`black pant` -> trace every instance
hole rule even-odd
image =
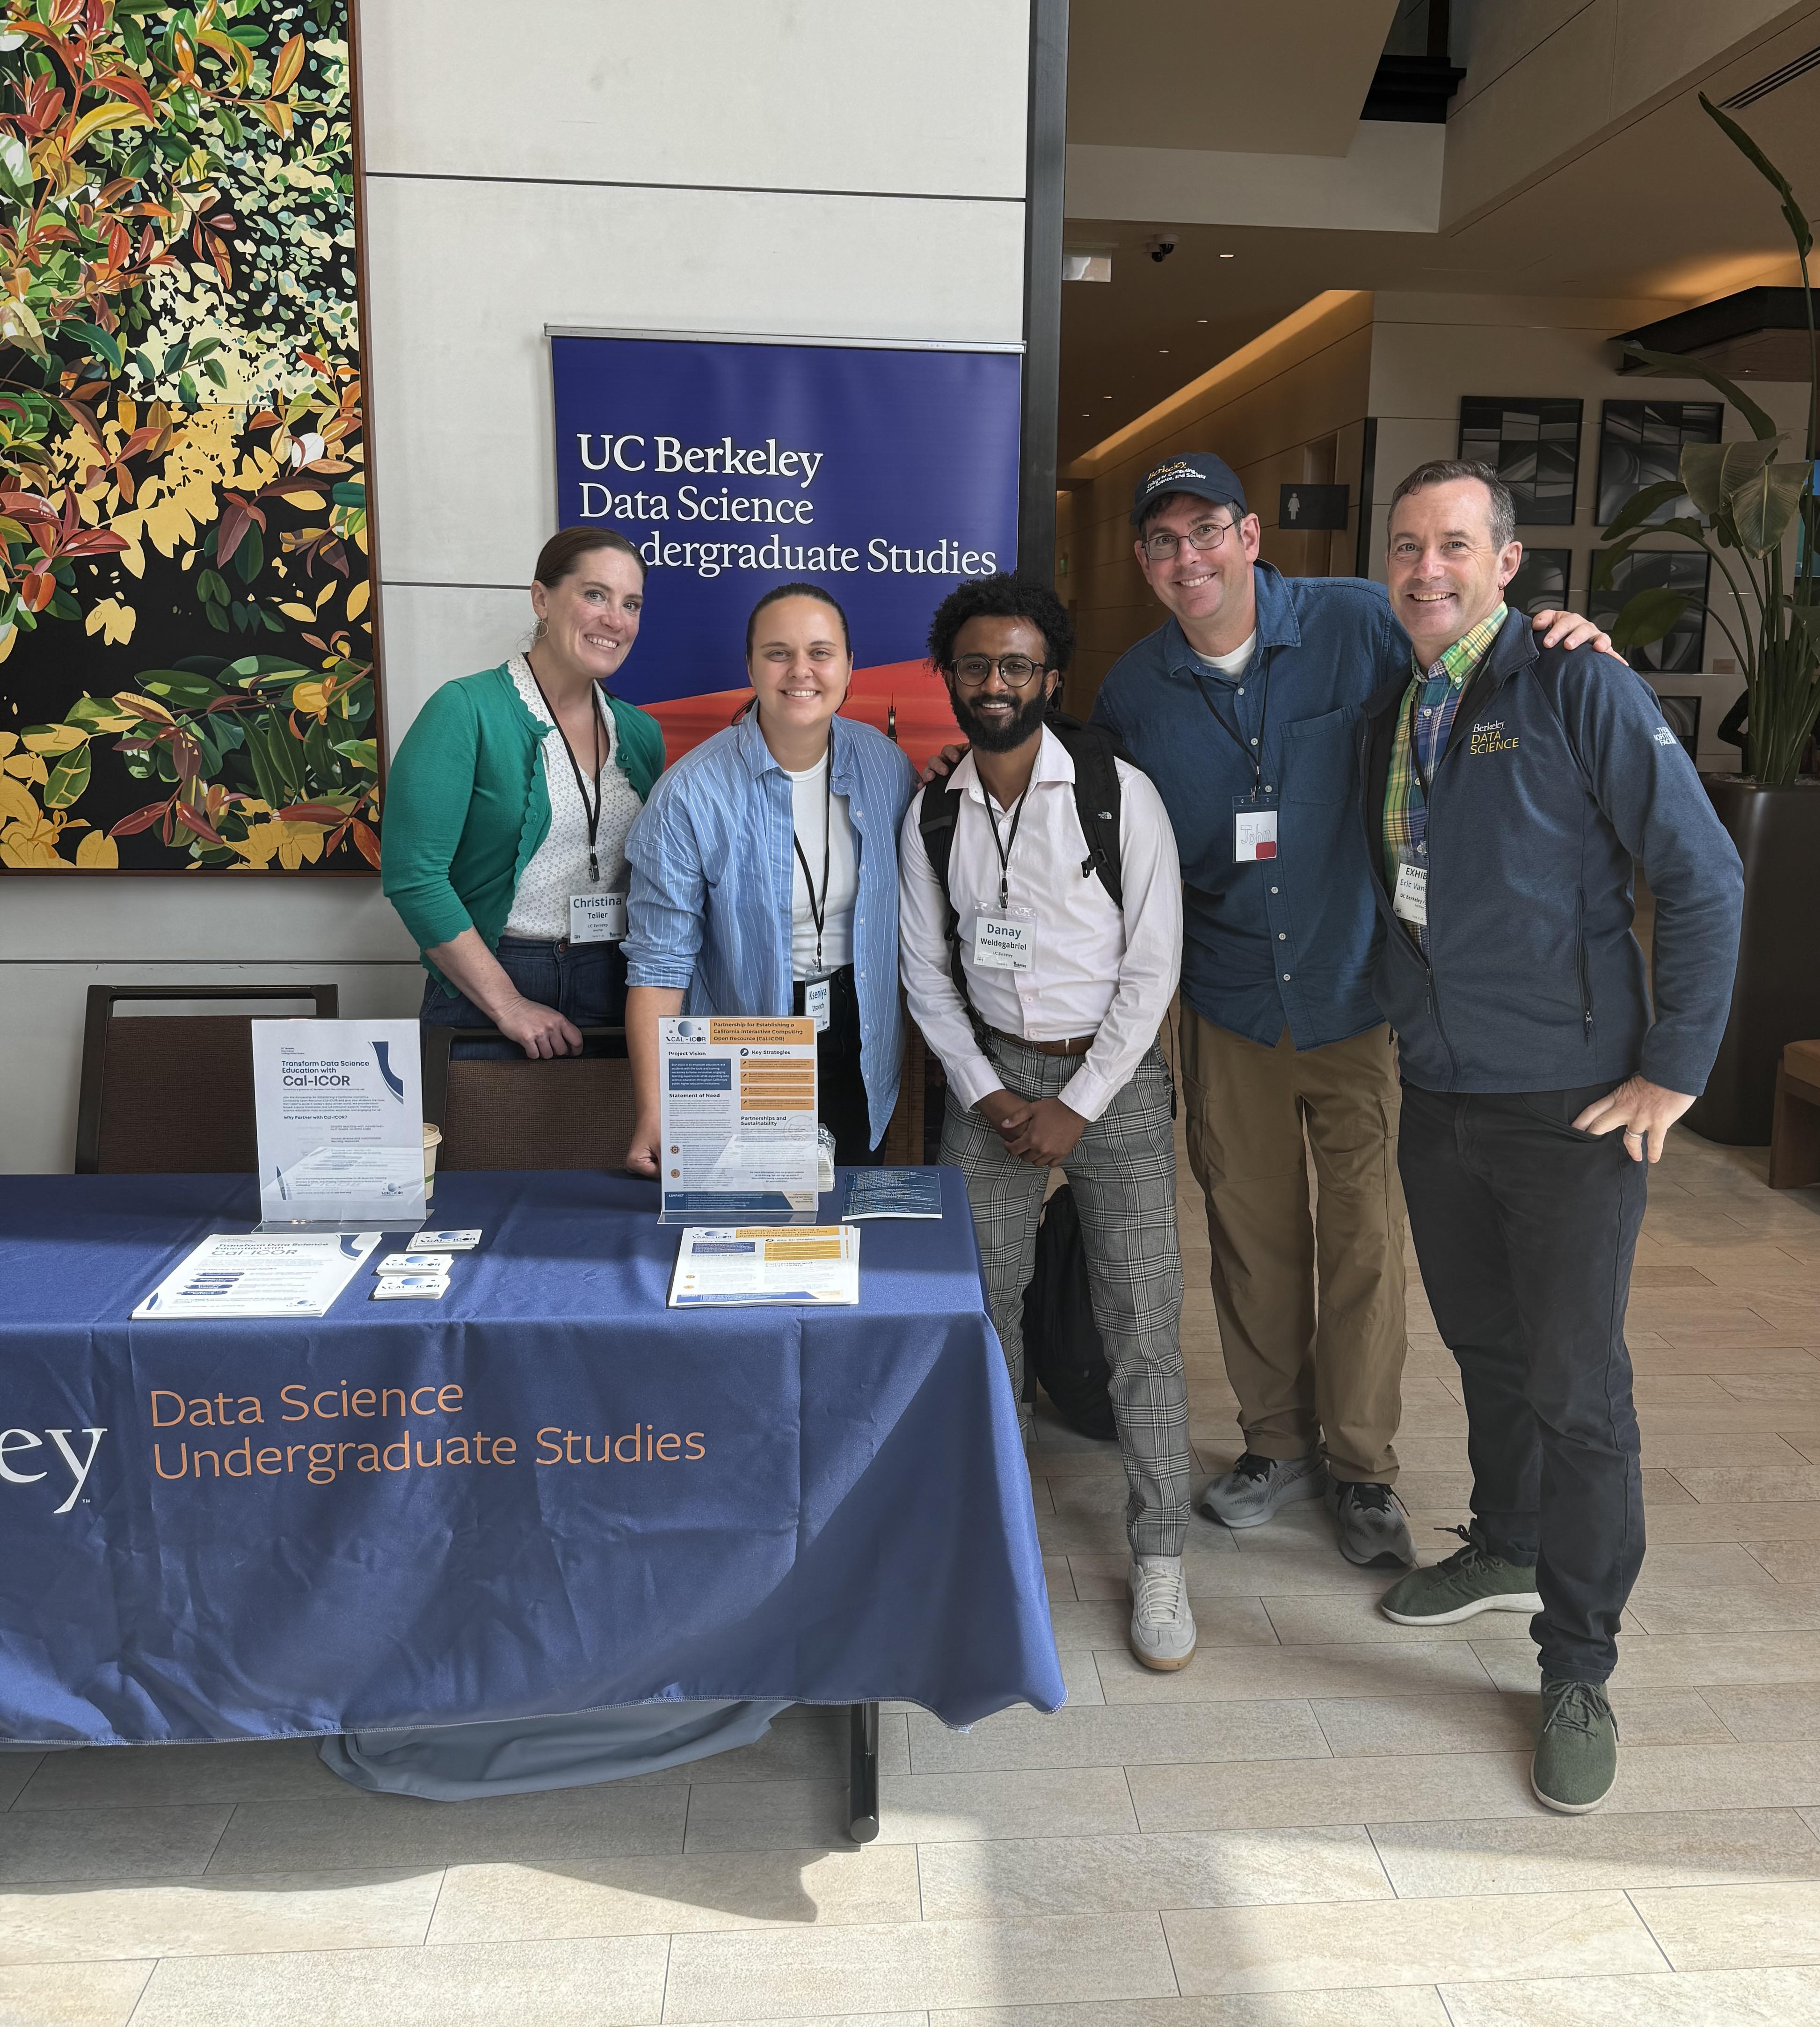
[[[1623,1327],[1634,1254],[1646,1200],[1646,1166],[1629,1158],[1619,1132],[1597,1137],[1574,1129],[1571,1120],[1613,1087],[1607,1084],[1575,1090],[1515,1095],[1435,1094],[1405,1084],[1398,1157],[1418,1260],[1440,1332],[1459,1364],[1467,1412],[1473,1511],[1493,1553],[1518,1565],[1535,1564],[1543,1611],[1530,1623],[1545,1677],[1604,1682],[1616,1662],[1615,1633],[1645,1553],[1639,1439]]]
[[[552,1007],[579,1028],[624,1025],[627,969],[622,946],[616,942],[574,943],[501,936],[494,954],[515,987],[527,1000]],[[464,995],[444,988],[433,979],[426,979],[419,1018],[426,1025],[460,1028],[493,1026],[492,1017]],[[522,1059],[524,1051],[514,1042],[456,1043],[453,1053],[460,1059]],[[623,1057],[627,1053],[622,1039],[588,1039],[584,1054]]]
[[[829,974],[829,1025],[818,1037],[818,1118],[835,1136],[836,1164],[847,1166],[879,1166],[883,1150],[873,1149],[868,1101],[861,1069],[862,1031],[854,971],[849,966]],[[799,981],[794,987],[793,1010],[799,1015],[804,1011],[804,984]]]

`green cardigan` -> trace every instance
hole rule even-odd
[[[382,884],[421,951],[449,941],[471,925],[491,949],[497,947],[522,870],[547,836],[552,817],[541,744],[552,729],[533,717],[519,697],[508,664],[445,684],[432,694],[408,731],[389,771],[382,831]],[[665,766],[664,739],[657,722],[634,705],[608,696],[615,723],[616,762],[643,803]],[[448,983],[426,956],[424,967],[446,988]]]

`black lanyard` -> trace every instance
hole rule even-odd
[[[1253,766],[1254,773],[1253,801],[1257,799],[1262,786],[1261,768],[1262,742],[1267,726],[1268,707],[1267,670],[1258,679],[1264,692],[1260,708],[1260,731],[1254,750],[1248,745],[1239,731],[1227,722],[1205,685],[1205,672],[1198,666],[1194,672],[1198,689],[1213,718]]]
[[[1419,674],[1411,686],[1408,714],[1409,746],[1412,766],[1421,788],[1425,807],[1429,800],[1434,771],[1440,758],[1438,755],[1434,766],[1424,774],[1421,759],[1416,726],[1416,703],[1420,693],[1431,678]]]
[[[817,897],[809,864],[793,825],[792,833],[796,856],[803,872],[810,914],[817,936],[815,971],[818,977],[821,973],[823,936],[830,877],[831,847],[832,746],[825,762],[824,855],[821,895]]]
[[[986,807],[1001,866],[999,905],[1002,913],[1008,908],[1008,879],[1010,857],[1014,848],[1023,810],[1027,802],[1029,788],[1028,783],[1025,790],[1020,795],[1012,812],[1009,842],[1001,837],[998,819],[989,792],[986,793]]]
[[[596,841],[604,800],[604,791],[599,777],[605,761],[600,750],[601,726],[599,701],[590,683],[590,708],[593,722],[593,747],[595,791],[592,805],[589,800],[584,777],[567,734],[562,728],[540,681],[527,660],[526,665],[569,759],[585,818],[590,881],[598,883],[600,875]]]

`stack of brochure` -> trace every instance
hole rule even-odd
[[[417,1232],[407,1250],[388,1254],[377,1263],[374,1271],[378,1277],[370,1296],[372,1300],[419,1299],[438,1300],[447,1292],[453,1253],[472,1250],[478,1242],[482,1232],[478,1229]]]

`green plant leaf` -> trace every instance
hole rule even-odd
[[[1717,444],[1687,444],[1682,447],[1679,467],[1682,485],[1696,506],[1709,519],[1716,519],[1729,500],[1752,474],[1774,457],[1780,438]]]
[[[22,139],[11,134],[0,134],[0,193],[20,205],[30,205],[36,184],[28,150]]]
[[[91,763],[87,743],[62,757],[51,770],[42,794],[42,801],[46,808],[68,808],[80,796],[89,785]]]
[[[72,319],[61,327],[84,340],[98,356],[105,359],[115,373],[121,370],[124,356],[120,346],[112,335],[93,323]]]
[[[1731,519],[1737,531],[1741,548],[1759,557],[1778,546],[1790,526],[1812,475],[1807,466],[1769,463],[1749,477],[1727,500]]]
[[[1658,587],[1640,591],[1626,604],[1610,629],[1613,644],[1620,653],[1627,653],[1631,648],[1649,645],[1664,637],[1681,617],[1689,603],[1685,595]]]
[[[204,707],[226,692],[220,685],[203,677],[185,672],[161,669],[141,672],[137,680],[139,690],[180,710]]]
[[[1649,364],[1679,375],[1700,378],[1717,389],[1739,409],[1758,439],[1773,438],[1779,434],[1772,419],[1733,382],[1694,358],[1652,351],[1630,340],[1622,347],[1626,352]]]
[[[1800,255],[1804,258],[1813,249],[1813,233],[1806,217],[1797,204],[1788,179],[1771,162],[1746,131],[1701,93],[1698,95],[1701,106],[1778,192],[1782,201],[1781,209],[1794,237]]]
[[[1681,496],[1685,489],[1682,481],[1668,479],[1645,488],[1623,507],[1603,533],[1608,541],[1638,527],[1660,508]]]

